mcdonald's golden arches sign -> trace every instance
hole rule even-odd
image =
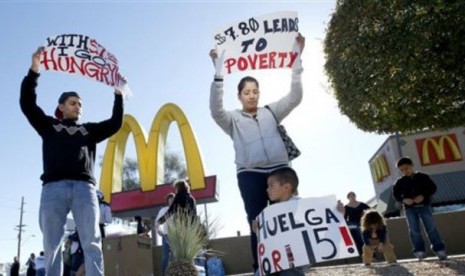
[[[388,164],[386,156],[383,154],[381,154],[375,158],[370,164],[371,170],[375,180],[377,183],[381,182],[387,177],[391,174],[390,171],[389,164]]]
[[[449,134],[436,136],[419,139],[415,141],[418,154],[422,165],[425,166],[454,162],[462,160],[462,155],[458,141],[456,136],[453,132]]]

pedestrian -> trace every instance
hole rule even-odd
[[[347,195],[349,202],[344,207],[344,217],[350,230],[351,235],[355,241],[358,252],[362,255],[362,250],[363,242],[360,227],[361,223],[361,219],[363,215],[365,210],[370,209],[368,205],[362,202],[357,201],[356,194],[351,190]]]
[[[19,271],[20,265],[17,257],[14,257],[14,261],[11,266],[10,269],[10,275],[13,276],[19,276]]]
[[[256,272],[258,267],[257,258],[257,238],[252,228],[252,222],[255,218],[269,203],[267,192],[267,178],[270,172],[276,169],[289,166],[289,157],[283,141],[277,128],[277,121],[281,122],[293,109],[299,105],[302,99],[302,89],[301,78],[303,70],[301,66],[301,62],[298,57],[292,70],[292,78],[290,92],[279,100],[268,105],[269,109],[265,107],[259,107],[260,90],[258,81],[254,78],[249,76],[242,78],[238,85],[238,91],[237,96],[242,105],[241,109],[227,111],[223,106],[223,76],[215,75],[210,94],[210,111],[214,120],[233,141],[235,152],[235,160],[238,184],[246,212],[251,234],[250,243],[253,259],[253,267]],[[295,39],[301,54],[305,45],[305,38],[299,34]],[[215,65],[218,61],[218,53],[212,49],[210,55]]]
[[[99,203],[100,216],[99,221],[100,232],[101,234],[102,240],[106,237],[105,226],[110,223],[112,222],[112,217],[110,205],[104,200],[104,196],[102,192],[98,190],[97,191],[97,196]]]
[[[163,224],[169,218],[179,212],[184,212],[188,213],[190,218],[193,220],[197,218],[196,202],[194,198],[190,192],[190,186],[187,180],[179,180],[174,183],[175,193],[172,204],[169,207],[165,214],[159,218],[156,222],[159,224]]]
[[[174,199],[175,195],[176,194],[170,193],[165,196],[165,200],[166,206],[162,207],[159,211],[155,221],[155,228],[158,234],[161,236],[162,240],[162,260],[161,265],[162,271],[162,275],[165,275],[169,262],[170,258],[170,251],[171,253],[169,241],[167,235],[166,223],[160,225],[157,221],[164,215],[165,215],[172,203]]]
[[[409,230],[410,239],[413,246],[413,253],[420,261],[426,257],[425,246],[421,231],[420,220],[425,229],[433,251],[437,255],[440,260],[446,260],[447,256],[444,243],[441,238],[434,221],[431,204],[431,198],[436,191],[436,185],[433,181],[427,174],[420,172],[415,172],[413,162],[409,157],[403,157],[397,161],[397,167],[403,176],[396,181],[393,187],[393,195],[396,201],[402,203],[405,210],[405,214]]]
[[[26,261],[27,268],[26,276],[35,276],[36,274],[35,254],[33,253],[32,252],[27,262]]]
[[[55,111],[56,118],[47,115],[37,104],[36,88],[38,83],[40,58],[44,53],[44,47],[40,47],[32,56],[32,64],[27,76],[23,79],[21,87],[20,104],[22,111],[32,126],[42,138],[43,172],[41,179],[43,183],[39,211],[39,222],[43,235],[46,271],[48,275],[61,275],[63,269],[62,254],[61,250],[67,216],[71,210],[75,222],[81,236],[81,240],[86,262],[86,270],[89,275],[96,276],[104,274],[103,260],[99,227],[99,210],[95,186],[94,169],[97,143],[101,142],[117,132],[122,125],[123,111],[123,99],[120,91],[116,88],[114,99],[113,111],[110,119],[97,123],[80,123],[82,108],[82,102],[79,94],[73,91],[62,93],[58,101],[58,105]]]
[[[39,276],[44,276],[46,275],[45,266],[45,262],[44,251],[42,251],[38,254],[40,255],[36,257],[36,275]]]

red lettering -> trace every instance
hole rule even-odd
[[[225,61],[225,65],[227,69],[229,75],[231,72],[231,67],[235,65],[236,64],[236,60],[234,58],[230,58]]]
[[[270,52],[269,55],[269,68],[276,68],[275,62],[275,58],[277,53],[275,52]]]
[[[58,57],[58,67],[59,71],[68,71],[70,68],[70,60],[69,62],[70,57],[66,56],[67,57]],[[66,67],[63,67],[63,61],[65,61],[65,63]]]
[[[263,53],[259,55],[260,61],[259,67],[260,69],[264,69],[268,68],[267,65],[268,55],[267,53]]]
[[[298,53],[296,52],[291,52],[289,53],[290,57],[290,61],[287,67],[292,68],[293,65],[295,61],[297,56],[298,56]]]
[[[80,60],[80,64],[77,63],[76,58],[72,57],[70,58],[71,64],[70,68],[69,73],[75,73],[75,68],[77,68],[82,75],[86,75],[84,74],[86,73],[84,63],[85,65],[85,60],[83,59],[78,59]]]
[[[252,69],[256,69],[256,65],[257,59],[258,58],[257,55],[253,55],[253,59],[251,55],[248,55],[247,58],[250,64]]]
[[[264,256],[265,251],[265,247],[263,243],[260,243],[258,246],[258,250],[259,258],[260,260],[262,256]],[[263,264],[262,262],[259,262],[261,273],[261,275],[264,275],[264,271]]]
[[[54,61],[54,56],[55,48],[51,48],[50,53],[48,51],[44,51],[43,54],[43,58],[40,63],[44,65],[46,71],[50,69],[49,64],[50,62],[52,66],[52,70],[57,70],[57,64],[55,60]],[[49,54],[51,55],[48,55]]]
[[[248,60],[242,57],[239,57],[238,60],[238,70],[240,71],[244,71],[246,70],[248,66],[247,61]]]
[[[281,52],[279,53],[278,54],[279,58],[281,58],[281,62],[279,66],[279,68],[282,68],[284,65],[284,61],[287,56],[287,53],[285,52]]]
[[[272,255],[273,264],[275,272],[281,271],[283,270],[279,264],[280,259],[281,261],[281,256],[279,251],[277,250],[273,250]]]

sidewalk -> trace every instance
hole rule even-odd
[[[399,260],[397,264],[388,264],[384,262],[375,263],[370,267],[365,267],[362,263],[355,264],[310,268],[305,275],[311,276],[316,275],[322,276],[345,275],[355,275],[359,276],[372,275],[402,276],[405,275],[429,275],[433,276],[442,275],[465,275],[465,255],[454,255],[449,257],[447,261],[440,261],[435,257],[430,257],[420,261],[416,259],[407,259]],[[248,274],[239,274],[234,276],[254,276],[250,273]]]

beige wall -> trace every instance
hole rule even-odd
[[[110,276],[117,275],[160,275],[161,249],[159,246],[155,247],[150,251],[150,240],[139,237],[135,235],[115,238],[109,238],[104,241],[105,274]],[[224,252],[223,261],[227,274],[235,274],[251,272],[251,254],[249,248],[249,236],[235,237],[218,239],[211,241],[211,248]],[[446,245],[447,250],[450,255],[459,254],[465,254],[465,239],[462,237],[465,230],[465,211],[445,213],[435,215],[435,220],[440,233]],[[394,218],[387,221],[388,225],[389,237],[395,248],[398,259],[413,258],[405,218]],[[351,263],[358,261],[357,257],[352,259],[322,263],[317,266]],[[430,251],[428,255],[433,255]]]
[[[103,248],[105,267],[105,275],[110,276],[146,276],[153,275],[152,260],[152,254],[151,239],[135,235],[126,235],[128,236],[115,237],[111,237],[104,239]]]

